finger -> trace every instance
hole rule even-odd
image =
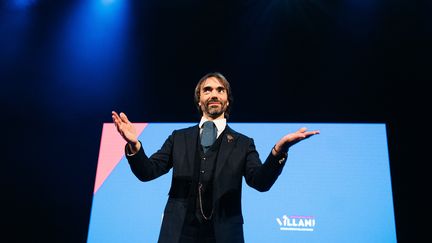
[[[315,131],[309,131],[304,133],[308,135],[313,135],[321,133],[318,131],[320,130],[313,130]]]
[[[113,120],[118,122],[120,119],[119,115],[116,113],[118,112],[112,111],[112,114]]]
[[[120,133],[120,126],[121,124],[117,118],[113,115],[112,117],[113,119],[114,124],[118,132],[119,131]]]
[[[130,123],[130,122],[127,117],[125,113],[121,112],[120,115],[121,120],[126,123]]]
[[[307,132],[304,133],[306,137],[307,138],[311,136],[319,134],[321,132],[319,130],[316,130]]]
[[[114,115],[112,115],[112,118],[114,123],[117,128],[121,125],[121,121],[119,117]]]
[[[122,121],[119,116],[115,111],[112,111],[112,118],[115,126],[118,132],[121,134],[122,133],[121,129],[122,131],[121,124],[122,126]]]
[[[303,128],[300,128],[297,132],[303,133],[308,129],[305,127],[301,127]]]
[[[116,115],[112,115],[112,118],[113,122],[117,128],[118,125],[118,121],[116,117],[114,116]]]
[[[301,133],[297,132],[292,134],[291,134],[288,136],[287,137],[286,141],[288,142],[292,142],[299,141],[307,137],[303,134],[305,133]]]
[[[118,122],[116,117],[114,116],[116,115],[112,115],[112,119],[115,124],[119,123]]]
[[[113,114],[112,118],[113,122],[116,127],[118,126],[117,123],[115,116]]]
[[[119,117],[118,113],[114,111],[112,111],[112,115],[118,117]]]

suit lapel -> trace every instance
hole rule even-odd
[[[228,158],[232,151],[235,146],[237,138],[238,138],[235,132],[227,125],[224,132],[221,136],[223,136],[222,139],[219,150],[219,152],[217,160],[215,173],[214,177],[217,181],[218,176],[221,172],[223,167],[228,160]]]
[[[185,139],[186,147],[185,147],[187,155],[187,159],[186,163],[189,163],[188,168],[194,168],[195,158],[195,154],[196,152],[199,129],[199,126],[197,125],[192,127],[188,130],[188,134],[186,134]],[[191,171],[192,173],[194,172],[192,171]]]

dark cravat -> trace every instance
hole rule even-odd
[[[202,126],[201,143],[202,146],[205,154],[207,151],[212,145],[215,142],[217,133],[215,125],[212,121],[205,121]]]

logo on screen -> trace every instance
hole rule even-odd
[[[314,216],[302,216],[296,215],[290,216],[284,215],[280,218],[276,218],[276,220],[279,225],[281,231],[314,231],[314,228],[316,224],[316,220]]]

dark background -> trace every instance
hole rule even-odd
[[[133,122],[193,122],[199,119],[193,100],[193,90],[199,78],[209,71],[221,71],[232,84],[234,100],[230,122],[383,122],[387,123],[397,234],[398,242],[422,242],[426,218],[427,175],[429,123],[426,118],[430,112],[428,105],[432,42],[431,1],[371,0],[318,1],[314,0],[204,0],[162,1],[114,0],[59,1],[39,0],[1,1],[0,24],[0,68],[3,146],[6,156],[1,178],[3,191],[2,202],[6,217],[2,217],[9,242],[86,242],[102,123],[111,121],[110,111],[125,111]]]

